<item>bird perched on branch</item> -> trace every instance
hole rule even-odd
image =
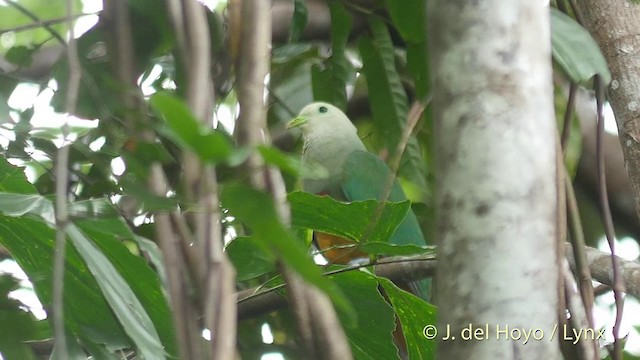
[[[337,200],[350,202],[375,199],[398,202],[408,200],[396,178],[391,185],[391,189],[385,189],[389,184],[388,180],[393,176],[388,166],[374,154],[367,152],[365,146],[358,136],[356,128],[345,114],[338,108],[328,103],[318,102],[306,105],[297,116],[287,124],[287,128],[301,128],[304,142],[302,156],[303,162],[320,165],[328,171],[328,176],[321,179],[303,179],[303,190],[311,193],[329,195]],[[353,239],[345,239],[337,236],[315,231],[314,236],[314,243],[331,263],[346,264],[355,259],[368,257],[365,253],[360,252],[356,246],[344,247],[354,243]],[[426,243],[415,214],[410,208],[407,214],[389,240],[390,244],[424,246]],[[403,289],[428,301],[428,282],[424,280],[418,284],[395,284]],[[407,354],[405,339],[399,321],[396,319],[396,328],[393,333],[393,338],[402,358],[406,358]],[[388,199],[381,198],[388,193]]]
[[[303,190],[315,194],[326,194],[338,200],[350,202],[374,199],[379,200],[387,191],[390,197],[384,200],[397,202],[408,200],[397,180],[393,181],[390,192],[385,187],[392,174],[388,166],[379,158],[366,150],[365,146],[358,136],[356,128],[345,114],[338,108],[328,103],[318,102],[307,105],[302,109],[299,115],[287,124],[287,128],[301,128],[304,142],[302,156],[303,162],[320,165],[328,171],[328,176],[320,179],[303,179]],[[333,235],[316,232],[313,236],[317,246],[331,263],[346,264],[355,258],[367,256],[354,247],[343,247],[348,244],[354,244],[353,240],[341,238]],[[406,216],[390,239],[390,244],[424,246],[426,243],[415,214],[410,209]]]

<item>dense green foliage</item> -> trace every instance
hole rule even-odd
[[[51,308],[54,246],[56,224],[53,210],[55,175],[53,168],[61,138],[70,139],[70,206],[64,284],[65,327],[72,358],[116,359],[132,349],[149,359],[176,358],[177,352],[160,251],[155,243],[153,213],[179,209],[193,211],[182,195],[180,152],[190,150],[204,162],[217,167],[225,234],[232,239],[225,248],[237,270],[237,289],[278,287],[282,282],[276,270],[277,257],[328,294],[336,306],[356,359],[398,359],[391,335],[397,317],[402,323],[411,359],[432,359],[435,345],[421,334],[424,327],[435,323],[436,308],[368,271],[347,271],[324,277],[322,272],[339,269],[338,265],[322,269],[313,262],[305,230],[314,229],[360,239],[379,204],[374,200],[347,204],[295,191],[299,174],[324,170],[305,168],[294,153],[293,139],[284,134],[284,124],[308,102],[323,100],[350,111],[369,150],[387,159],[394,153],[406,123],[409,106],[428,97],[430,90],[424,1],[384,1],[375,9],[365,9],[330,0],[330,39],[308,39],[303,32],[309,16],[304,0],[297,0],[288,42],[274,43],[269,84],[269,126],[278,147],[239,148],[232,137],[222,125],[213,130],[202,126],[185,103],[184,71],[174,57],[176,49],[164,1],[130,0],[137,74],[146,87],[149,122],[126,124],[127,109],[118,96],[129,88],[120,83],[104,47],[111,45],[102,19],[77,40],[83,75],[76,116],[90,120],[66,129],[32,124],[37,111],[33,104],[21,109],[10,107],[8,100],[22,82],[35,84],[41,93],[52,92],[51,107],[63,113],[69,73],[64,56],[44,77],[25,81],[0,74],[0,111],[2,134],[0,166],[0,243],[4,258],[13,260],[26,272],[38,298],[47,310]],[[243,359],[259,359],[263,353],[279,352],[289,359],[302,358],[292,315],[287,309],[241,320],[238,327],[238,349]],[[428,238],[433,233],[431,215],[430,125],[428,112],[404,150],[400,170],[401,181]],[[53,337],[49,319],[37,320],[6,295],[18,286],[13,278],[3,274],[0,278],[0,324],[12,323],[12,332],[0,326],[0,350],[6,359],[35,359],[35,352],[24,341],[44,341]],[[606,65],[590,37],[572,19],[553,11],[553,40],[555,60],[574,81],[585,82],[597,73],[608,76]],[[240,164],[254,152],[284,173],[292,211],[292,230],[279,221],[271,196],[247,185]],[[208,15],[214,53],[217,118],[227,125],[233,122],[222,110],[236,108],[233,70],[224,41],[224,16],[212,12]],[[425,247],[388,245],[389,237],[407,213],[409,202],[388,203],[374,232],[360,248],[374,258],[385,255],[410,255],[432,251]],[[64,24],[17,33],[10,47],[0,49],[6,59],[22,67],[31,66],[33,52],[42,47],[57,46],[54,31],[64,37]],[[146,186],[151,163],[163,164],[171,190],[167,197],[158,197]],[[62,16],[63,1],[18,1],[41,20]],[[3,5],[0,22],[5,29],[33,22],[6,11]],[[156,140],[147,142],[132,134],[143,127],[154,132]],[[266,323],[274,337],[272,344],[264,341],[260,332]],[[113,164],[124,164],[116,174]],[[28,168],[29,182],[22,168]]]

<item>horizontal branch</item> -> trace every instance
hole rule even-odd
[[[585,248],[588,265],[593,279],[609,287],[613,286],[613,272],[611,255],[591,247]],[[640,300],[640,263],[617,257],[620,268],[620,274],[623,278],[624,292]],[[575,260],[573,256],[573,251],[571,245],[567,243],[566,248],[567,259],[573,272],[575,273]]]
[[[356,270],[362,268],[373,268],[373,271],[376,275],[387,278],[395,282],[410,282],[415,281],[433,276],[435,270],[436,262],[434,254],[424,254],[415,256],[398,256],[379,259],[374,264],[370,263],[349,267],[325,274],[330,275],[342,272]],[[238,293],[238,316],[239,320],[250,318],[286,307],[287,303],[286,299],[282,294],[284,290],[281,286],[263,290],[256,288],[245,290]]]
[[[380,259],[374,264],[370,263],[351,267],[328,273],[327,276],[339,272],[351,271],[366,267],[371,268],[376,275],[387,278],[395,282],[411,282],[430,277],[434,275],[437,262],[435,254],[423,254],[423,255],[399,257],[391,257]],[[264,290],[256,288],[241,291],[237,294],[238,300],[238,316],[239,320],[250,318],[284,308],[287,304],[283,288],[276,287]],[[587,260],[593,279],[605,285],[612,286],[612,267],[610,254],[603,252],[591,247],[586,247]],[[619,262],[626,293],[640,300],[640,263],[619,258]],[[575,274],[575,262],[571,245],[567,243],[566,248],[567,259],[572,270]]]

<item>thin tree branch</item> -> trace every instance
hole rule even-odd
[[[575,292],[576,283],[572,274],[568,263],[565,258],[562,264],[563,278],[564,278],[565,288],[564,288],[567,300],[567,308],[571,315],[570,321],[573,329],[594,329],[593,322],[589,319],[591,315],[585,311],[584,300]],[[583,339],[576,344],[580,355],[580,359],[584,359],[599,360],[598,343],[594,337]]]
[[[616,308],[616,315],[612,333],[614,338],[613,351],[611,355],[613,360],[622,360],[622,345],[619,336],[620,327],[622,319],[624,300],[623,296],[624,286],[620,278],[618,263],[615,250],[615,232],[609,202],[606,184],[606,176],[603,145],[605,132],[604,127],[604,122],[603,107],[605,98],[604,85],[600,76],[596,75],[594,81],[594,86],[596,90],[597,114],[598,123],[597,132],[597,140],[596,144],[597,150],[598,191],[606,238],[610,248],[613,265],[612,271],[613,277],[613,292]]]
[[[561,134],[561,144],[562,150],[566,153],[568,141],[569,140],[571,127],[575,104],[575,98],[578,86],[578,84],[571,82],[569,89],[569,93],[564,116],[562,133]]]
[[[584,250],[586,245],[579,210],[572,183],[565,167],[565,183],[567,198],[567,209],[571,233],[571,241],[574,251],[573,255],[575,259],[577,279],[577,285],[580,292],[589,324],[593,327],[593,309],[594,293],[592,283],[592,276],[587,261],[586,254]]]
[[[55,210],[57,231],[56,235],[53,276],[53,322],[54,328],[56,356],[63,359],[69,356],[67,347],[64,324],[64,281],[66,238],[66,228],[69,222],[68,203],[67,193],[69,177],[69,150],[70,145],[63,143],[57,153],[56,162],[56,195]],[[65,103],[65,109],[68,117],[75,113],[81,72],[77,50],[73,22],[73,0],[66,0],[66,14],[69,27],[69,41],[67,45],[67,55],[69,67],[69,79]],[[65,142],[68,134],[68,126],[66,122],[63,126],[63,142]],[[22,9],[22,5],[11,2],[17,9]]]
[[[428,278],[434,275],[437,264],[436,254],[431,254],[418,255],[401,257],[397,256],[379,259],[376,261],[363,264],[345,267],[337,271],[327,272],[326,276],[372,267],[375,275],[387,278],[394,282],[410,282]],[[240,291],[237,295],[238,301],[238,319],[242,320],[265,314],[285,307],[287,303],[286,298],[282,291],[285,287],[281,285],[264,290],[257,288]],[[611,255],[591,247],[584,247],[587,259],[587,264],[595,280],[605,285],[611,286],[613,282],[611,277],[612,265]],[[615,256],[620,266],[621,274],[627,294],[640,300],[640,263],[623,259]],[[571,270],[574,274],[577,270],[573,247],[570,243],[565,243],[566,260],[568,261]]]
[[[266,124],[266,111],[264,102],[265,82],[269,69],[271,24],[269,2],[230,1],[229,6],[232,28],[231,51],[236,60],[237,76],[237,89],[240,108],[240,115],[236,127],[236,135],[239,144],[251,147],[271,143]],[[290,300],[308,357],[315,359],[351,359],[352,355],[346,337],[331,303],[326,294],[306,283],[294,272],[287,268],[284,263],[280,263],[279,267],[287,282],[290,294]],[[258,153],[253,153],[246,162],[250,180],[254,187],[271,192],[280,220],[287,225],[290,221],[290,212],[286,199],[286,190],[282,176],[277,169],[266,167],[263,160]]]
[[[390,174],[385,180],[382,194],[380,194],[380,202],[377,207],[373,217],[370,222],[364,236],[361,242],[365,243],[370,236],[376,225],[379,221],[390,194],[399,169],[402,156],[421,117],[425,109],[429,104],[431,100],[430,95],[423,102],[419,101],[415,101],[412,105],[407,116],[407,122],[400,139],[390,160],[389,159]]]
[[[182,155],[183,179],[185,192],[187,200],[195,203],[200,212],[195,212],[191,218],[195,228],[195,236],[191,236],[182,215],[174,214],[174,219],[180,230],[182,247],[186,249],[188,255],[197,250],[198,256],[188,256],[193,282],[200,285],[200,312],[204,317],[204,326],[211,331],[211,341],[207,355],[216,359],[233,359],[235,352],[236,321],[234,297],[235,273],[222,248],[223,241],[218,196],[218,187],[214,168],[201,162],[193,152],[184,151]],[[177,50],[176,54],[183,67],[186,79],[186,99],[193,114],[206,126],[211,127],[211,122],[214,100],[213,85],[210,73],[211,65],[211,47],[205,9],[201,4],[193,0],[171,0],[167,3],[176,38]],[[198,352],[196,343],[192,342],[192,352]]]
[[[434,253],[412,256],[396,256],[378,259],[367,263],[345,267],[341,269],[325,273],[326,276],[335,275],[343,272],[354,271],[364,268],[373,268],[373,272],[378,276],[387,278],[394,282],[398,282],[407,283],[419,280],[432,276],[435,270],[436,262]],[[277,286],[264,290],[260,290],[260,288],[244,290],[238,293],[238,316],[240,320],[245,319],[272,311],[286,306],[287,301],[280,291],[284,289],[284,286]]]

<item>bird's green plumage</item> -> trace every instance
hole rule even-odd
[[[391,174],[390,170],[384,162],[372,153],[367,152],[365,146],[358,136],[356,128],[342,111],[334,106],[326,103],[318,102],[306,106],[295,119],[288,124],[288,128],[299,127],[303,133],[304,144],[302,157],[304,162],[318,164],[328,170],[329,177],[321,179],[303,179],[303,190],[317,194],[328,194],[339,200],[348,201],[358,201],[374,199],[380,200],[384,193],[384,187]],[[421,246],[427,245],[414,212],[409,210],[408,214],[396,230],[390,240],[392,244],[405,245],[409,244]],[[407,198],[397,180],[394,180],[388,201],[405,201]],[[423,290],[419,292],[426,294]]]
[[[318,164],[328,170],[328,177],[320,179],[303,179],[303,190],[317,194],[328,194],[339,200],[348,201],[358,201],[374,199],[380,200],[383,195],[385,184],[390,175],[390,170],[384,162],[373,154],[366,151],[366,147],[358,136],[356,128],[342,111],[331,104],[317,102],[306,106],[295,119],[290,122],[288,127],[300,127],[303,133],[304,144],[302,157],[305,162]],[[426,244],[421,229],[414,214],[411,209],[390,240],[394,244],[410,244],[422,246]],[[388,201],[405,201],[407,198],[397,180],[394,180]]]

